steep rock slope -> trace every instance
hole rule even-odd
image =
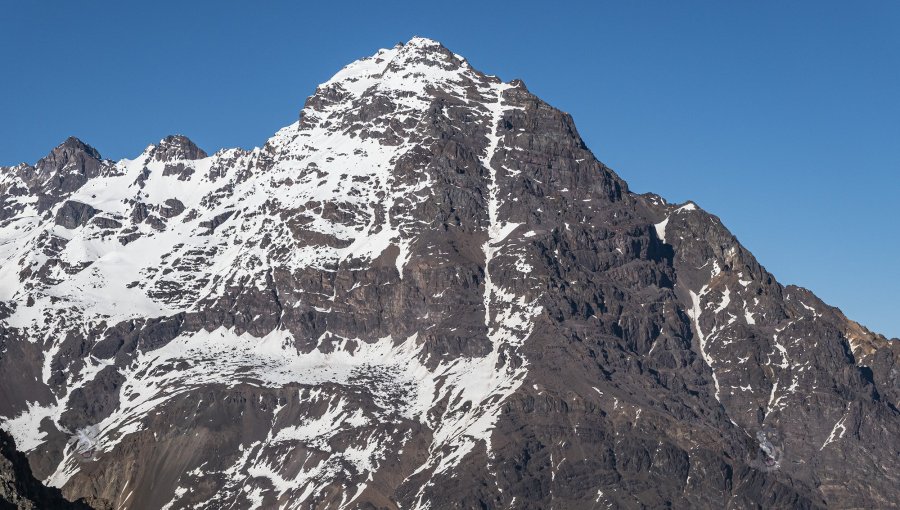
[[[0,416],[40,478],[97,508],[393,508],[888,507],[900,499],[899,343],[871,333],[803,289],[781,286],[715,218],[692,203],[673,205],[654,195],[636,195],[585,147],[570,117],[533,96],[522,83],[484,75],[435,41],[418,38],[347,65],[308,99],[297,122],[280,130],[262,148],[225,150],[209,156],[184,136],[167,137],[132,160],[113,162],[72,138],[35,164],[6,168],[0,174]]]
[[[25,455],[18,451],[12,437],[4,431],[0,429],[0,509],[83,509],[87,510],[91,508],[82,502],[70,502],[63,497],[59,489],[46,487],[41,482],[34,478]]]

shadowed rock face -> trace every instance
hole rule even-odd
[[[16,449],[14,440],[4,431],[0,429],[0,508],[5,509],[83,509],[87,510],[91,508],[81,501],[75,502],[70,502],[63,497],[60,490],[43,486],[40,481],[36,480],[31,472],[27,458]]]
[[[585,147],[570,116],[545,104],[518,81],[506,83],[472,69],[465,60],[432,40],[417,38],[348,65],[309,97],[297,122],[280,130],[262,148],[225,150],[209,156],[184,137],[169,137],[132,160],[112,163],[83,148],[59,167],[20,165],[0,172],[2,267],[0,271],[0,415],[39,478],[98,508],[246,508],[256,507],[395,508],[891,507],[900,499],[898,343],[871,332],[801,288],[780,285],[717,219],[692,203],[671,205],[656,195],[637,195]],[[47,188],[62,167],[85,177],[77,186]]]

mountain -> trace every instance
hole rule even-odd
[[[298,119],[255,150],[229,149],[209,156],[183,135],[167,137],[133,159],[114,162],[72,137],[39,162],[0,169],[0,416],[37,478],[96,508],[433,508],[886,508],[900,500],[900,343],[871,332],[802,288],[780,285],[717,219],[693,203],[671,204],[655,194],[634,194],[619,176],[596,159],[579,136],[571,117],[538,99],[518,80],[507,83],[473,69],[465,59],[429,39],[416,38],[347,65],[308,99]]]

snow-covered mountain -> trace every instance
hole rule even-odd
[[[280,130],[261,148],[207,154],[183,136],[169,136],[131,160],[107,161],[91,147],[72,137],[34,165],[0,168],[0,417],[37,477],[96,508],[327,508],[886,507],[900,502],[900,343],[870,332],[802,288],[781,286],[715,218],[692,203],[670,205],[657,195],[636,195],[585,147],[570,117],[533,96],[522,83],[485,75],[433,40],[416,38],[347,65],[308,99],[297,122]]]

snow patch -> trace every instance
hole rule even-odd
[[[666,231],[666,227],[669,221],[668,215],[665,219],[658,223],[654,224],[655,229],[658,237],[664,244],[666,241],[665,233]]]

